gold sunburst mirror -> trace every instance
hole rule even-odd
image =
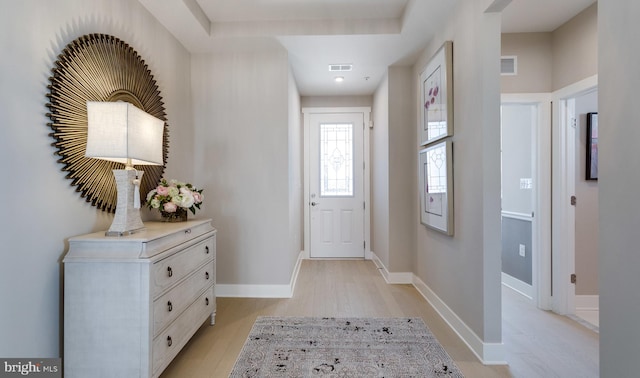
[[[159,166],[147,165],[135,166],[138,170],[144,171],[140,188],[142,198],[157,185],[163,175],[168,155],[168,128],[165,111],[159,89],[148,67],[134,49],[116,37],[103,34],[91,34],[80,37],[66,46],[55,63],[50,80],[47,106],[50,112],[46,115],[52,120],[48,124],[54,131],[50,134],[56,141],[51,144],[57,148],[58,162],[64,165],[62,170],[68,172],[66,177],[72,180],[71,184],[88,202],[104,211],[115,212],[117,200],[117,191],[112,169],[123,169],[124,164],[84,157],[87,140],[87,101],[126,101],[165,122],[163,137],[163,165]]]

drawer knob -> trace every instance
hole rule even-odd
[[[207,246],[205,246],[205,253],[208,254],[209,254],[210,250],[209,252],[209,247]]]
[[[167,269],[168,277],[172,277],[173,276],[173,272],[171,267],[168,267]]]
[[[187,234],[190,234],[191,233],[191,229],[188,229],[184,231],[186,235]]]
[[[173,308],[171,300],[170,302],[169,300],[167,304],[168,308],[168,311],[171,312]]]
[[[172,345],[172,340],[171,336],[168,336],[167,339],[167,346],[171,347]]]
[[[205,301],[206,306],[210,305],[209,304],[209,298],[207,297],[206,296]]]
[[[209,273],[207,272],[205,272],[205,277],[208,281],[209,277]]]

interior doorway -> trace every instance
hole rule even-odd
[[[519,292],[539,308],[549,309],[552,291],[551,272],[551,107],[550,96],[545,94],[504,94],[501,100],[501,169],[502,183],[501,187],[502,207],[502,280],[503,284]]]
[[[587,113],[597,112],[597,76],[593,76],[562,89],[554,93],[554,137],[553,151],[554,157],[553,169],[554,173],[553,204],[553,250],[557,251],[553,256],[553,269],[554,293],[551,310],[560,314],[573,316],[578,312],[586,310],[596,317],[591,319],[593,325],[597,326],[599,297],[597,291],[597,230],[597,181],[586,182],[586,133]]]

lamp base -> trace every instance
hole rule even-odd
[[[135,191],[140,189],[132,183],[136,177],[140,180],[144,171],[119,169],[112,171],[116,180],[117,192],[116,212],[110,228],[105,234],[107,236],[123,236],[132,234],[144,230],[144,225],[140,216],[140,208],[135,208],[134,201]]]

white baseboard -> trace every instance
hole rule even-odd
[[[576,295],[574,300],[576,311],[599,311],[599,295]]]
[[[463,321],[459,318],[455,312],[448,307],[446,303],[439,298],[425,283],[414,275],[413,284],[416,288],[438,313],[441,317],[472,351],[481,362],[485,365],[506,365],[507,363],[504,358],[504,343],[485,343]]]
[[[506,286],[524,296],[533,302],[533,286],[526,283],[506,273],[502,272],[502,285]]]
[[[412,284],[418,291],[436,311],[440,316],[471,350],[482,363],[486,365],[506,365],[507,363],[504,358],[504,345],[501,343],[485,343],[457,316],[455,312],[448,307],[425,283],[412,273],[393,273],[389,272],[380,259],[372,251],[372,259],[386,282],[390,284]]]
[[[370,252],[370,258],[374,263],[387,283],[390,284],[413,284],[413,273],[409,272],[389,272],[386,267],[374,252]]]
[[[216,284],[216,297],[236,297],[259,298],[291,298],[294,292],[296,283],[300,269],[301,263],[304,258],[304,252],[300,252],[294,268],[290,282],[288,285],[252,285]]]

